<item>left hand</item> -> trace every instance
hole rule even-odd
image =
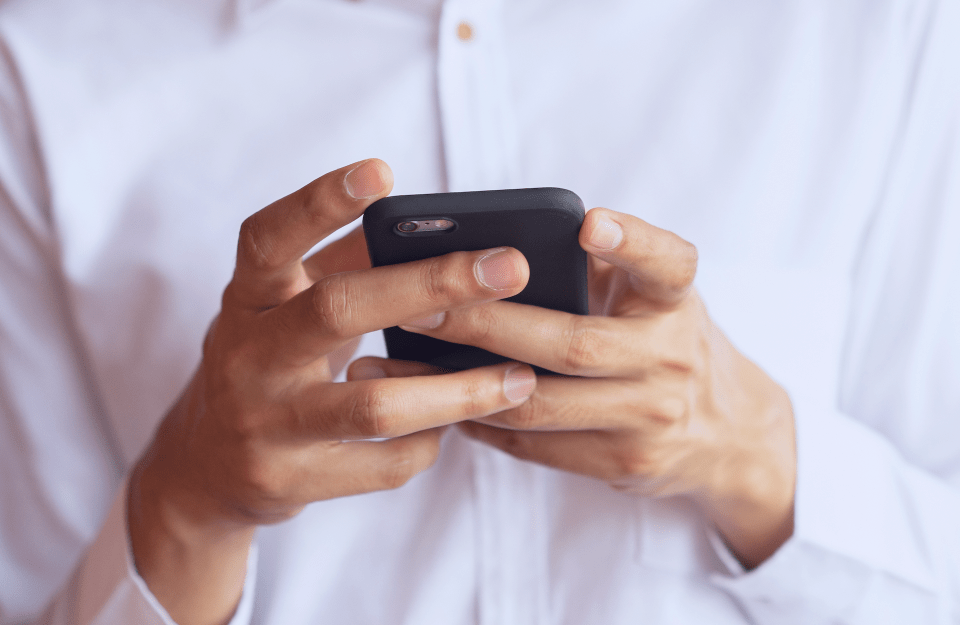
[[[747,568],[765,561],[792,533],[796,468],[793,414],[788,395],[758,367],[737,351],[711,320],[693,285],[698,256],[695,247],[675,235],[628,215],[600,208],[588,212],[580,233],[580,244],[591,255],[591,316],[580,316],[503,301],[449,311],[435,328],[403,328],[456,343],[471,345],[577,378],[542,376],[531,399],[521,406],[460,426],[470,435],[519,458],[605,480],[615,488],[653,497],[686,495],[696,502]],[[364,359],[366,365],[378,364],[388,376],[422,375],[430,369],[417,363]]]

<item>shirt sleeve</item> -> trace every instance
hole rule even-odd
[[[88,367],[84,347],[73,324],[70,301],[61,267],[57,231],[50,214],[50,192],[45,175],[42,151],[31,116],[28,93],[21,82],[12,53],[5,44],[0,23],[0,477],[0,625],[39,623],[55,625],[173,624],[132,566],[125,515],[124,475],[127,468]],[[249,556],[247,585],[232,624],[240,625],[250,621],[256,558],[255,550]]]
[[[814,389],[790,389],[797,423],[798,470],[794,536],[764,564],[749,573],[742,570],[718,540],[714,545],[730,572],[713,580],[733,595],[755,623],[960,623],[960,324],[960,65],[960,4],[950,1],[935,3],[924,25],[900,140],[882,198],[865,235],[853,283],[854,305],[850,316],[840,398],[818,396]]]
[[[164,608],[160,605],[136,570],[129,545],[126,518],[126,483],[124,483],[111,508],[98,536],[61,592],[56,597],[38,623],[45,625],[115,625],[136,623],[140,625],[176,625]],[[258,550],[255,543],[248,556],[246,577],[242,597],[229,625],[246,625],[251,622],[255,589]]]
[[[714,544],[730,570],[729,576],[716,576],[714,582],[735,596],[755,622],[768,624],[865,623],[925,623],[946,625],[960,623],[960,497],[955,488],[908,463],[885,438],[843,414],[823,415],[822,423],[798,427],[798,485],[796,501],[796,527],[794,536],[766,562],[752,572],[744,572],[719,541]]]

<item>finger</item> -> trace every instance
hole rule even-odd
[[[514,407],[527,399],[536,387],[537,379],[531,367],[515,363],[504,364],[448,374],[400,378],[372,377],[368,379],[330,385],[324,384],[302,394],[292,410],[286,429],[290,436],[323,440],[352,440],[372,438],[390,438],[470,419],[479,418]],[[367,359],[365,365],[368,370],[377,366],[376,359]]]
[[[466,421],[458,426],[468,436],[497,448],[519,459],[607,481],[616,489],[651,497],[663,497],[691,491],[696,486],[678,472],[677,458],[670,452],[641,451],[634,441],[615,432],[601,431],[573,432],[523,432],[503,429]]]
[[[398,378],[420,376],[437,375],[451,372],[424,363],[373,357],[359,358],[350,365],[347,372],[347,381],[387,378]]]
[[[298,366],[312,361],[346,341],[365,333],[405,323],[428,325],[442,312],[459,307],[514,295],[523,289],[529,276],[529,270],[523,255],[513,248],[497,248],[493,250],[454,253],[420,261],[327,276],[283,305],[264,313],[265,331],[261,347],[274,360]]]
[[[657,434],[670,427],[686,422],[688,407],[686,388],[680,380],[621,380],[609,378],[566,378],[543,376],[538,381],[536,392],[525,402],[517,406],[478,420],[485,424],[507,429],[534,431],[628,430],[650,435]]]
[[[321,500],[397,488],[405,484],[415,476],[432,466],[438,457],[443,429],[437,428],[383,441],[358,441],[339,444],[321,443],[308,446],[301,450],[295,462],[296,467],[290,483],[299,491],[293,498],[303,504]]]
[[[393,184],[392,172],[384,162],[377,159],[368,159],[328,173],[295,192],[268,206],[246,219],[241,226],[235,275],[231,285],[232,293],[242,305],[263,308],[278,304],[309,285],[300,260],[314,245],[333,232],[357,218],[374,201],[389,194]]]
[[[630,430],[646,435],[655,435],[670,427],[686,424],[689,414],[688,390],[685,378],[659,376],[638,380],[607,378],[566,378],[543,376],[537,379],[536,389],[529,399],[515,407],[475,420],[481,423],[501,428],[533,431]],[[375,379],[386,377],[407,377],[440,374],[442,370],[424,363],[368,357],[355,360],[348,371],[348,380]]]
[[[493,302],[483,305],[450,310],[436,327],[428,328],[402,325],[402,329],[457,343],[475,346],[500,355],[562,374],[593,377],[628,377],[643,373],[671,348],[665,341],[669,335],[660,330],[671,320],[658,317],[644,318],[613,318],[577,315],[509,302]]]
[[[587,213],[580,231],[580,244],[587,252],[629,273],[634,288],[650,301],[668,306],[675,305],[685,297],[693,283],[697,267],[697,251],[694,246],[673,233],[656,227],[632,216],[601,208],[595,208]]]
[[[364,235],[361,227],[357,227],[344,237],[330,243],[303,261],[304,268],[311,282],[315,282],[328,275],[371,268],[371,264],[368,254]]]
[[[607,480],[618,480],[623,478],[626,467],[620,466],[615,443],[616,433],[604,431],[550,432],[533,432],[504,429],[473,422],[463,422],[458,427],[468,436],[497,448],[518,459],[532,462],[562,470]]]

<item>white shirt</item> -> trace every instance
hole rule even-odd
[[[796,412],[799,465],[795,535],[760,568],[745,574],[684,499],[650,500],[615,492],[603,483],[518,461],[452,432],[436,466],[399,490],[315,503],[291,521],[259,530],[235,624],[392,623],[496,624],[671,623],[960,623],[960,11],[956,0],[636,1],[479,0],[351,2],[337,0],[7,0],[0,13],[0,623],[171,623],[131,565],[122,506],[124,477],[198,362],[201,340],[232,270],[241,219],[325,172],[370,155],[385,159],[395,172],[397,194],[547,185],[570,188],[587,203],[636,214],[693,242],[700,250],[699,288],[713,316],[737,346],[788,390]],[[359,353],[384,353],[379,334],[366,337]],[[461,21],[472,27],[472,39],[457,37]]]

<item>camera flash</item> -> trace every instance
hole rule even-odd
[[[456,227],[456,223],[452,220],[443,218],[434,219],[414,220],[401,222],[396,225],[396,229],[401,233],[407,234],[412,233],[442,232],[452,230]]]

